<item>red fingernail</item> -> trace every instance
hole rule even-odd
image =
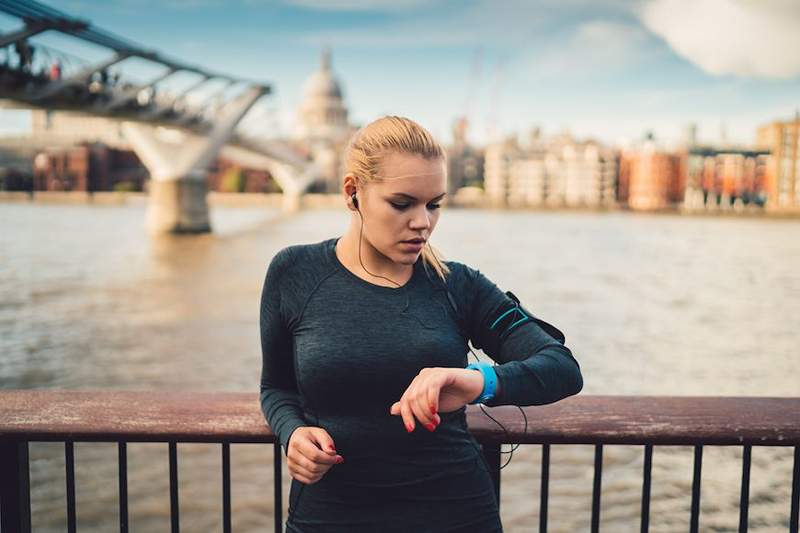
[[[430,406],[431,410],[431,414],[435,415],[436,414],[436,410],[434,405],[432,405]]]
[[[336,460],[336,464],[340,464],[344,462],[344,461],[343,457],[339,456]]]
[[[432,432],[433,430],[434,432],[435,427],[432,423],[428,423],[426,426],[427,429]]]
[[[412,432],[413,430],[413,429],[410,424],[406,424],[406,431],[408,432]]]
[[[329,444],[328,449],[334,452],[336,452],[336,450],[334,446],[330,445]]]

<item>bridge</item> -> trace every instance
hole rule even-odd
[[[152,233],[202,233],[211,231],[207,201],[207,168],[224,147],[226,157],[250,167],[269,171],[283,191],[285,211],[293,211],[299,207],[300,197],[316,179],[318,171],[315,165],[278,142],[247,138],[234,129],[258,100],[272,92],[269,84],[225,74],[180,61],[143,47],[34,0],[0,0],[0,12],[20,20],[21,24],[16,30],[0,34],[0,50],[6,50],[5,61],[0,63],[0,97],[16,107],[77,112],[121,121],[124,135],[150,174],[148,226]],[[107,50],[107,58],[93,63],[37,43],[34,47],[31,38],[46,32],[57,32]],[[136,81],[118,74],[127,59],[142,60],[160,69],[159,74],[145,81]],[[159,84],[178,75],[194,77],[194,82],[176,92],[162,91]]]

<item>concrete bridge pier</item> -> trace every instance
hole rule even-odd
[[[187,132],[155,127],[146,124],[125,122],[123,126],[124,133],[142,162],[149,170],[148,192],[149,196],[146,220],[148,232],[152,234],[183,234],[206,233],[211,231],[209,211],[206,197],[208,188],[205,165],[197,165],[197,151],[207,140]]]
[[[205,233],[211,231],[209,212],[206,195],[208,187],[206,177],[202,175],[198,177],[191,176],[175,179],[150,181],[149,198],[147,217],[147,228],[151,234],[167,234]]]
[[[284,192],[282,198],[282,212],[288,214],[295,213],[299,211],[302,207],[302,194],[295,192]]]

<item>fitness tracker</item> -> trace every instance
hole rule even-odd
[[[478,362],[476,363],[470,363],[466,368],[480,371],[484,378],[484,385],[481,394],[474,400],[470,402],[470,405],[487,402],[494,397],[497,386],[497,377],[493,365],[485,362]]]

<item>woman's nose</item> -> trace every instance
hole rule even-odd
[[[416,210],[413,218],[411,222],[411,227],[414,229],[425,229],[430,227],[430,214],[429,214],[426,206],[422,206],[421,210]]]

